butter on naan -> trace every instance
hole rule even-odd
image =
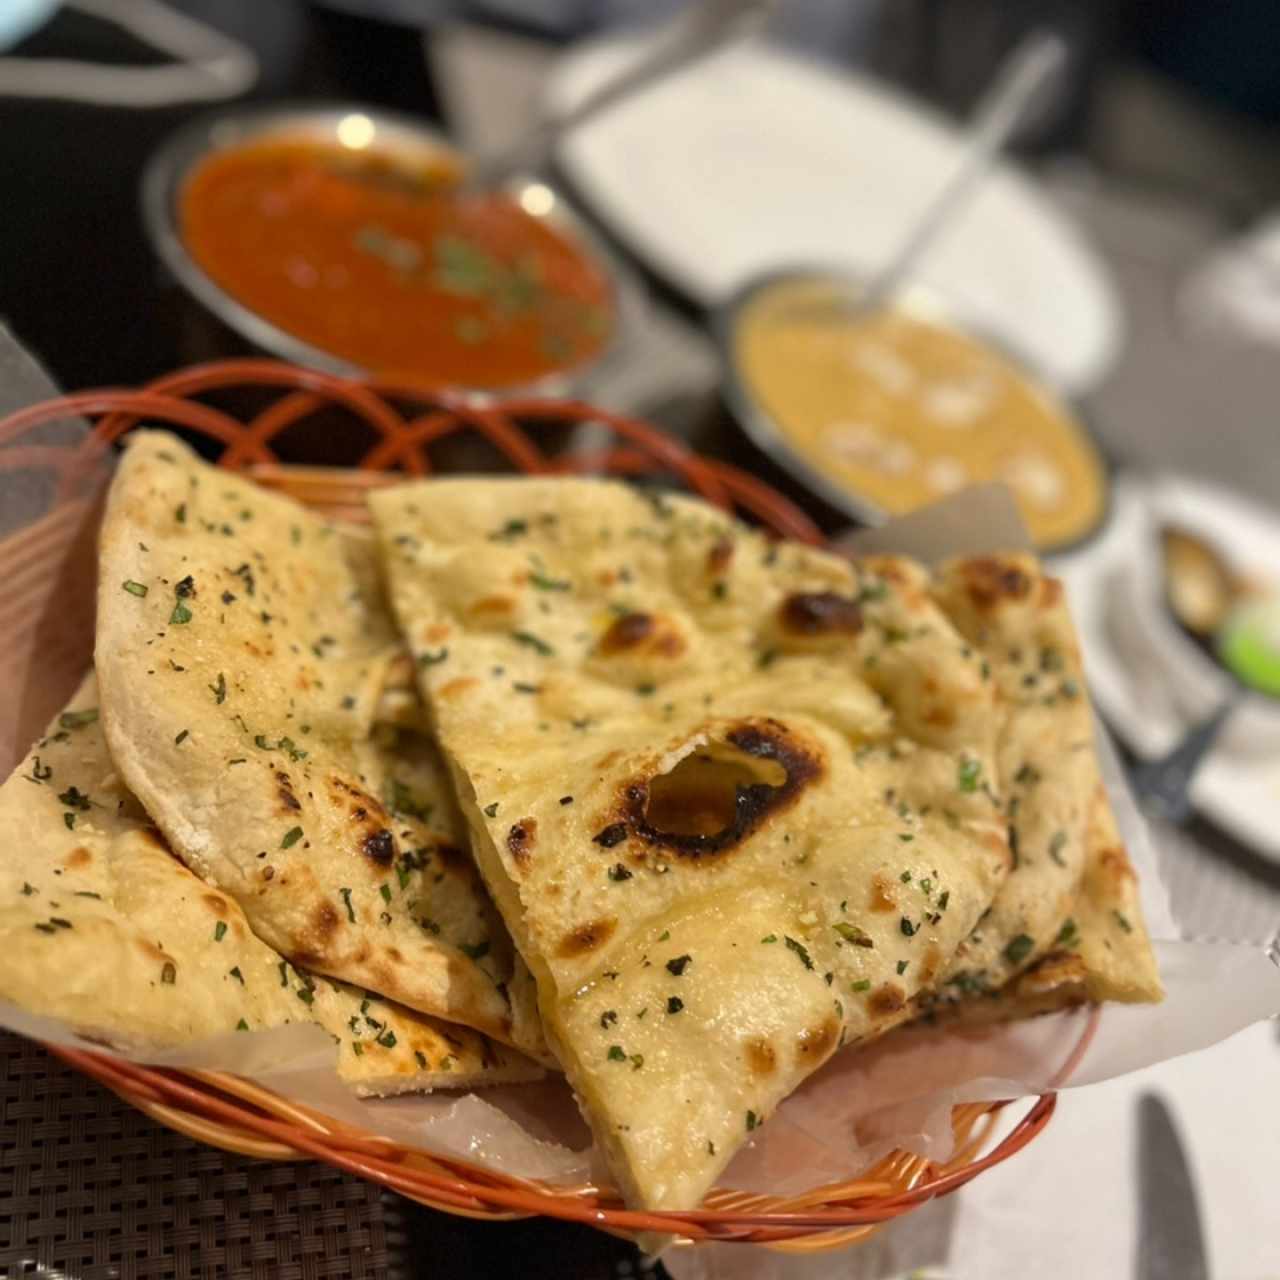
[[[133,435],[109,492],[102,532],[96,658],[106,739],[121,774],[185,865],[238,902],[256,935],[295,964],[369,989],[409,1006],[514,1043],[518,1027],[534,1036],[519,1043],[537,1053],[536,1017],[512,1010],[519,983],[511,941],[476,878],[469,856],[419,816],[390,808],[365,746],[398,639],[380,598],[377,567],[367,536],[348,535],[291,501],[201,461],[178,439],[158,431]]]
[[[736,1149],[839,1044],[875,1033],[941,974],[1004,880],[1010,859],[996,791],[994,687],[976,655],[931,601],[925,572],[906,560],[877,575],[801,545],[775,544],[696,500],[644,495],[611,481],[443,480],[391,488],[370,495],[393,603],[412,652],[485,877],[537,981],[544,1026],[629,1203],[657,1209],[695,1206]]]
[[[93,1042],[136,1051],[169,1048],[223,1033],[315,1021],[338,1041],[336,1065],[340,1077],[358,1093],[379,1095],[436,1088],[465,1088],[535,1079],[542,1073],[531,1061],[469,1029],[454,1026],[294,967],[255,937],[236,902],[203,882],[175,860],[114,767],[104,740],[96,682],[91,674],[62,714],[0,789],[0,997],[35,1014],[60,1019]]]

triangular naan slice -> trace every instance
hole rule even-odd
[[[924,572],[904,560],[892,577],[861,574],[845,561],[792,544],[776,545],[697,501],[653,496],[602,480],[443,480],[380,491],[371,497],[395,607],[417,663],[484,874],[537,980],[544,1025],[629,1202],[659,1209],[695,1206],[729,1158],[790,1091],[844,1042],[870,1033],[939,975],[992,898],[1009,866],[1004,822],[994,792],[994,696],[977,659],[929,598]]]
[[[949,993],[958,996],[999,990],[1055,950],[1063,925],[1073,913],[1087,876],[1102,874],[1089,864],[1090,849],[1097,848],[1099,824],[1114,828],[1098,768],[1092,716],[1076,636],[1060,582],[1044,573],[1036,559],[1024,553],[954,560],[939,567],[934,598],[989,664],[1000,696],[999,777],[1007,804],[1015,866],[977,931],[960,949],[945,982]],[[1135,902],[1130,940],[1145,940],[1145,930]],[[1144,957],[1134,956],[1138,971],[1155,974],[1148,945]],[[1160,988],[1139,975],[1135,984],[1157,999]],[[1122,849],[1118,840],[1100,837],[1105,846]]]
[[[181,441],[161,432],[143,432],[132,437],[111,488],[102,532],[96,656],[106,739],[124,779],[187,866],[237,900],[257,935],[292,961],[510,1042],[515,1038],[511,1000],[514,956],[507,934],[476,878],[468,855],[410,812],[389,812],[363,747],[390,662],[400,646],[379,597],[376,566],[369,544],[236,475],[204,464]]]
[[[341,1078],[361,1094],[386,1094],[440,1087],[472,1087],[537,1078],[542,1073],[532,1062],[469,1029],[447,1024],[349,987],[296,969],[254,936],[236,902],[193,875],[171,855],[136,800],[126,790],[107,752],[93,675],[0,790],[0,996],[30,1012],[63,1020],[88,1039],[127,1049],[170,1047],[222,1033],[315,1021],[338,1040],[337,1068]]]

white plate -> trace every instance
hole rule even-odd
[[[1082,642],[1091,692],[1100,711],[1138,755],[1149,759],[1166,751],[1197,721],[1229,690],[1229,681],[1180,631],[1163,605],[1157,534],[1162,523],[1177,523],[1204,536],[1237,570],[1280,582],[1280,518],[1227,490],[1175,475],[1144,479],[1121,475],[1114,485],[1112,518],[1098,540],[1074,554],[1056,559],[1054,569],[1065,581]],[[1280,862],[1280,702],[1254,695],[1239,707],[1192,784],[1192,797],[1198,809],[1241,842],[1273,861]]]
[[[725,50],[622,103],[568,136],[556,158],[581,194],[650,267],[705,306],[715,305],[756,273],[781,266],[821,263],[863,271],[884,260],[908,218],[934,194],[956,159],[959,134],[938,115],[870,80],[850,76],[758,43]],[[1080,391],[1098,382],[1117,352],[1123,327],[1118,302],[1103,268],[1069,223],[1018,172],[1006,165],[994,173],[922,263],[921,279],[945,294],[1067,390]],[[559,62],[548,87],[549,104],[558,109],[578,100],[637,48],[634,38],[591,43]]]

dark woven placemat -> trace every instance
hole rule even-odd
[[[233,1277],[237,1280],[319,1280],[323,1277],[383,1277],[389,1273],[389,1238],[378,1189],[319,1163],[265,1163],[209,1148],[162,1127],[30,1042],[0,1031],[0,1276],[13,1278],[53,1273],[74,1280],[156,1280]]]

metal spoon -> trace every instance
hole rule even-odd
[[[581,100],[563,112],[538,119],[511,144],[474,162],[468,169],[461,189],[468,192],[491,189],[515,172],[539,172],[555,144],[565,134],[626,97],[705,56],[732,40],[757,32],[777,6],[778,0],[704,0],[663,26],[645,51]]]
[[[867,312],[884,304],[914,272],[921,258],[966,204],[1030,109],[1065,66],[1069,47],[1058,34],[1041,29],[1030,34],[1006,57],[975,111],[959,162],[928,205],[915,217],[895,251],[861,286],[853,286],[847,296],[797,304],[797,311],[841,317]]]

